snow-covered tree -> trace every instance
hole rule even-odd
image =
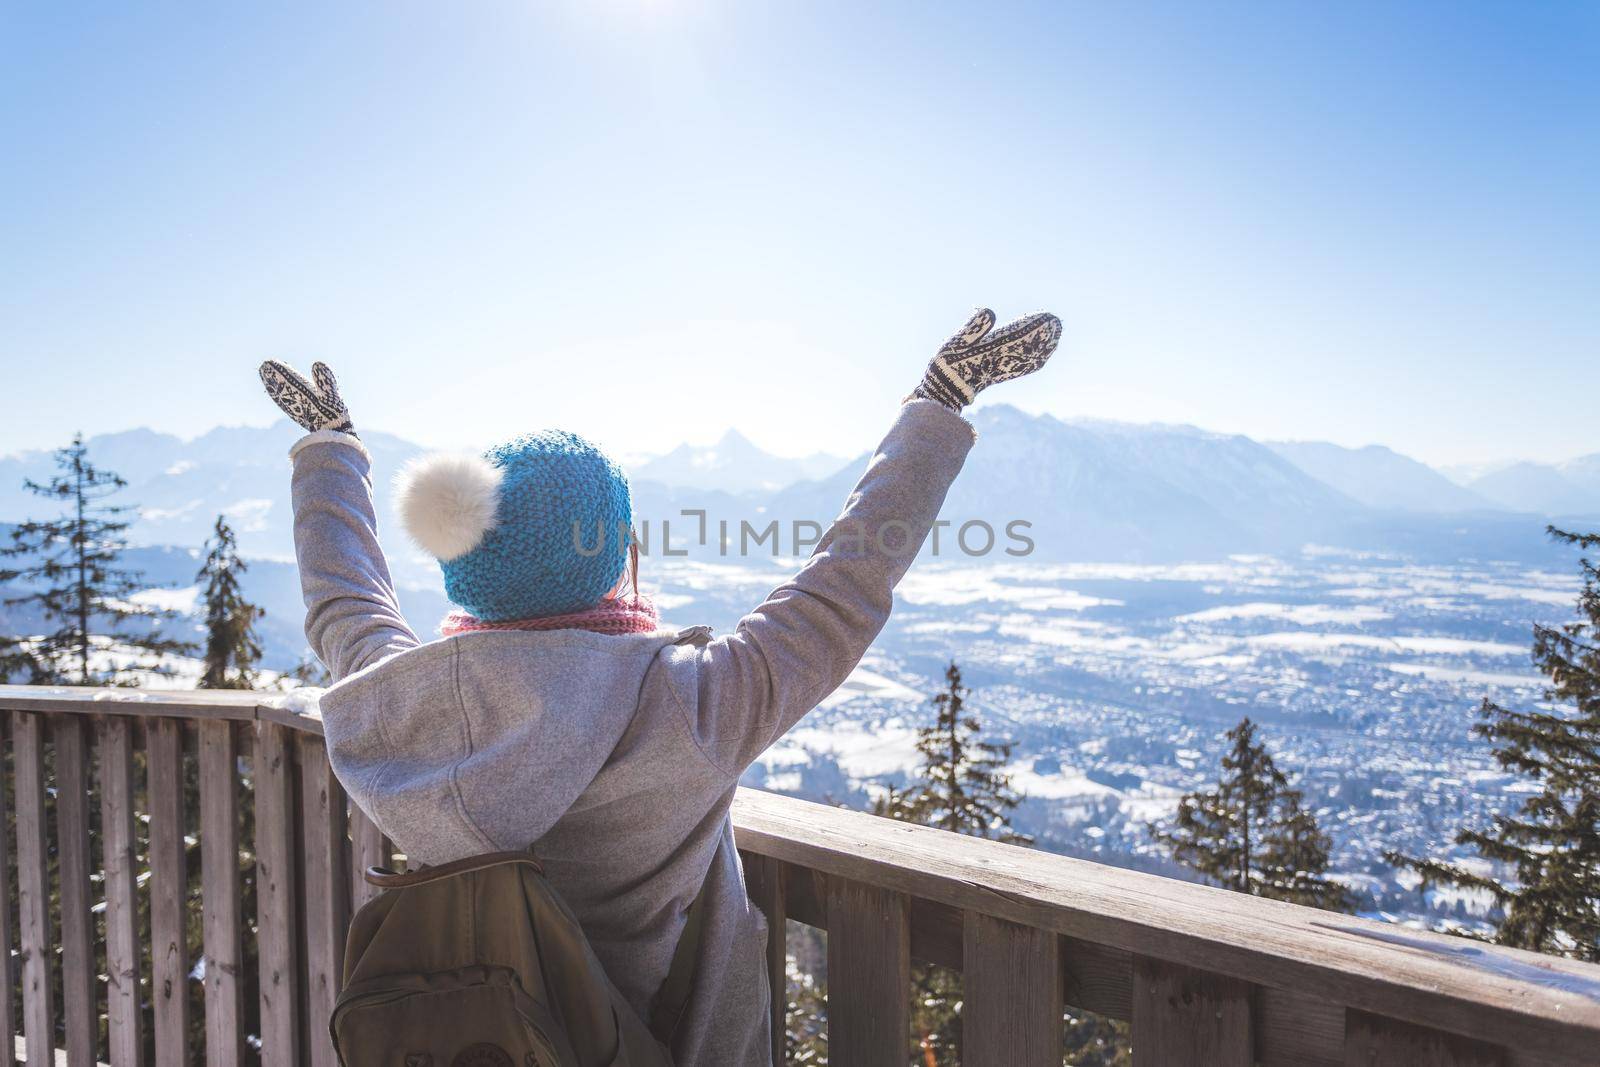
[[[161,635],[160,623],[174,613],[132,603],[131,596],[142,588],[140,573],[117,566],[127,545],[124,535],[129,523],[120,517],[130,508],[103,502],[126,485],[122,477],[91,465],[81,436],[54,454],[58,473],[46,483],[25,480],[26,490],[60,505],[63,512],[54,519],[25,521],[11,531],[12,544],[0,550],[0,556],[24,561],[14,567],[0,570],[0,583],[18,583],[27,591],[6,600],[6,606],[33,606],[54,629],[42,635],[16,635],[0,644],[0,678],[23,674],[29,682],[112,686],[128,680],[129,672],[107,657],[97,667],[93,653],[97,638],[114,652],[131,652],[154,658],[193,651],[189,643]]]

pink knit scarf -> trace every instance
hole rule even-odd
[[[593,607],[582,611],[545,617],[499,621],[482,620],[462,611],[451,612],[441,623],[441,633],[447,637],[466,632],[487,631],[540,631],[566,629],[580,629],[598,633],[615,635],[652,632],[659,628],[659,613],[649,597],[635,596],[605,600]]]

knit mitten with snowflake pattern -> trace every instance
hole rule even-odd
[[[1034,313],[994,330],[995,315],[990,309],[979,309],[965,326],[944,345],[929,363],[923,379],[912,395],[937,402],[957,412],[973,401],[978,393],[989,386],[1034,372],[1045,364],[1060,340],[1062,329],[1059,318],[1047,313]]]
[[[346,405],[340,396],[334,374],[324,363],[317,362],[312,365],[312,380],[308,381],[295,370],[276,360],[267,360],[260,365],[259,373],[269,397],[290,419],[311,432],[329,430],[356,436]]]

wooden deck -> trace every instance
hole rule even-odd
[[[913,958],[963,970],[966,1067],[1060,1066],[1064,1005],[1131,1021],[1136,1062],[1145,1065],[1500,1065],[1534,1067],[1600,1062],[1600,968],[1283,904],[746,790],[733,809],[751,895],[779,930],[786,918],[828,930],[830,1058],[835,1067],[904,1066],[908,1061],[908,987]],[[6,967],[21,969],[22,1003],[13,1003],[11,974],[0,985],[0,1036],[31,1063],[188,1064],[232,1065],[256,1059],[268,1065],[333,1064],[325,1023],[338,988],[345,924],[371,891],[351,873],[390,857],[388,842],[347,800],[329,769],[318,721],[250,695],[0,687],[0,714],[11,765],[0,799],[17,817],[15,847],[0,834],[0,876],[17,885],[16,914],[0,908]],[[199,858],[204,960],[186,959],[187,869]],[[203,1028],[191,1024],[186,988],[196,963],[204,964]],[[198,840],[185,840],[185,782],[198,782]],[[784,950],[775,941],[768,954],[775,987],[783,988]],[[253,792],[253,833],[244,840],[239,812]],[[241,895],[242,872],[254,873],[254,915]]]

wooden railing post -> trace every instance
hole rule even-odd
[[[295,885],[298,874],[295,855],[293,739],[288,727],[261,721],[255,727],[255,840],[262,1067],[294,1067],[299,1058],[300,1002],[298,983],[298,926]]]
[[[308,1062],[314,1067],[337,1067],[327,1027],[342,980],[343,948],[349,913],[349,877],[345,867],[346,806],[343,790],[331,772],[322,738],[303,735],[297,740],[302,792],[302,848],[306,909],[307,1010]]]
[[[187,901],[186,818],[183,765],[184,741],[182,721],[160,718],[149,722],[146,732],[147,786],[149,817],[149,878],[152,971],[151,978],[155,1062],[162,1067],[188,1067],[190,1060],[188,1028],[190,1019],[188,982],[189,966],[186,926]]]
[[[26,1055],[29,1063],[52,1063],[54,1059],[54,1015],[52,969],[54,946],[50,907],[50,887],[43,756],[43,716],[30,713],[12,713],[15,782],[23,1013]]]
[[[351,908],[353,912],[378,895],[379,890],[367,882],[364,873],[370,866],[388,866],[389,857],[386,853],[387,847],[382,831],[357,805],[352,802],[348,804],[352,860],[351,865]]]
[[[205,1006],[206,1060],[208,1067],[231,1067],[241,1061],[243,1046],[242,1007],[242,961],[240,887],[238,851],[237,741],[232,721],[203,721],[199,728],[202,894]]]
[[[1060,1067],[1062,1060],[1063,975],[1057,934],[969,911],[965,913],[963,957],[962,1064],[966,1067]]]
[[[17,1007],[13,986],[16,976],[12,959],[15,932],[11,918],[11,908],[8,902],[6,907],[0,909],[0,987],[0,1039],[5,1055],[14,1057],[16,1030],[15,1015]],[[8,892],[11,884],[12,858],[7,831],[9,808],[7,800],[8,783],[3,778],[4,758],[0,755],[0,887]],[[9,717],[0,713],[0,730],[10,735]],[[10,1060],[0,1060],[9,1066]]]
[[[98,1023],[95,992],[96,965],[94,939],[95,926],[90,893],[89,762],[82,716],[61,716],[54,723],[58,871],[60,880],[60,921],[63,979],[63,1012],[68,1062],[90,1064],[98,1062]]]
[[[143,1059],[143,1036],[140,981],[141,971],[141,947],[139,938],[137,870],[134,833],[134,791],[133,752],[129,719],[115,715],[99,722],[97,743],[101,808],[102,860],[106,898],[107,1021],[110,1067],[140,1067]]]
[[[1158,1067],[1168,1064],[1193,1063],[1217,1067],[1253,1067],[1254,1055],[1250,985],[1239,980],[1143,956],[1135,956],[1132,1007],[1132,1044],[1137,1064]]]
[[[827,890],[828,1029],[830,1062],[838,1067],[874,1067],[906,1063],[909,1052],[910,931],[908,898],[902,894],[842,878],[829,878]]]
[[[787,905],[784,869],[781,862],[767,857],[747,857],[745,867],[750,898],[764,914],[768,929],[766,952],[766,965],[770,996],[769,1004],[773,1067],[784,1067],[786,1052],[787,1002]]]

